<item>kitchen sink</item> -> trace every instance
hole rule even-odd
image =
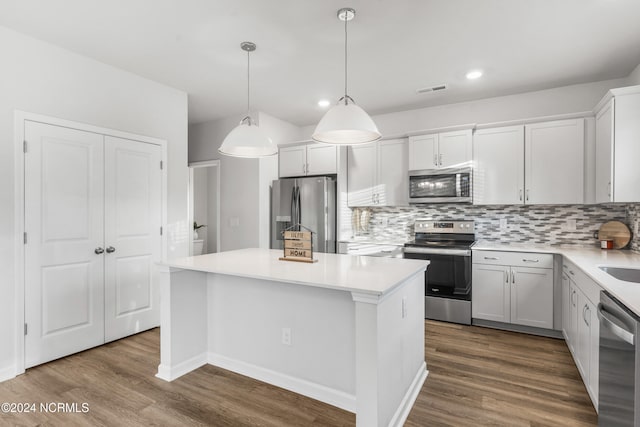
[[[606,273],[617,279],[630,282],[640,283],[640,269],[600,266],[599,268]]]

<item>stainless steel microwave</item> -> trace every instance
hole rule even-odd
[[[409,203],[413,204],[430,203],[472,203],[472,197],[471,186],[472,170],[469,166],[464,168],[452,168],[432,170],[423,170],[409,171]]]

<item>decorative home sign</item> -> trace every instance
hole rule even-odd
[[[284,256],[279,258],[281,260],[312,263],[318,261],[313,259],[313,232],[303,226],[299,226],[308,231],[301,231],[287,230],[283,231],[284,243]]]

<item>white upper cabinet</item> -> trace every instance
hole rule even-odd
[[[584,119],[573,119],[507,127],[480,129],[475,132],[473,142],[474,175],[473,180],[474,204],[581,204],[584,200]]]
[[[279,176],[284,177],[301,176],[305,175],[306,159],[306,145],[300,146],[279,148]]]
[[[295,177],[311,175],[324,175],[337,173],[337,148],[335,145],[312,143],[310,144],[279,148],[279,175],[281,178],[286,177]]]
[[[524,188],[524,126],[516,126],[477,130],[473,137],[473,152],[474,166],[472,186],[473,190],[473,202],[477,204],[522,204]]]
[[[409,170],[417,170],[434,169],[438,167],[438,134],[431,134],[412,137],[409,138]]]
[[[348,206],[352,207],[373,206],[399,206],[408,204],[408,168],[407,143],[406,139],[383,140],[375,143],[351,146],[348,151],[348,170],[347,175],[348,199]]]
[[[614,99],[610,99],[601,110],[596,113],[596,172],[595,193],[596,203],[607,203],[613,201],[612,185],[613,157],[613,125]]]
[[[348,168],[347,175],[348,197],[348,206],[353,207],[370,206],[374,205],[374,191],[377,172],[376,168],[377,162],[377,143],[366,144],[351,146],[348,149]]]
[[[396,139],[377,142],[378,148],[377,189],[377,201],[376,205],[391,206],[404,205],[408,205],[408,148],[406,139]]]
[[[306,145],[306,175],[316,175],[333,174],[337,173],[337,146],[328,144],[315,143]]]
[[[525,125],[525,202],[529,204],[580,204],[584,202],[584,119],[573,119]]]
[[[640,157],[640,85],[631,87],[611,90],[596,107],[596,202],[602,203],[613,202],[627,203],[640,202],[640,169],[637,162]]]
[[[439,167],[461,167],[470,165],[472,158],[472,129],[467,130],[439,133],[439,152],[438,157],[439,163]]]
[[[409,137],[409,170],[423,170],[453,167],[461,167],[470,165],[472,154],[472,130],[465,130],[415,136]]]

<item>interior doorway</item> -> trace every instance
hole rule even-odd
[[[190,238],[190,256],[220,252],[220,237],[219,233],[220,225],[220,160],[212,161],[196,162],[189,164],[190,172],[189,210],[192,227]]]

